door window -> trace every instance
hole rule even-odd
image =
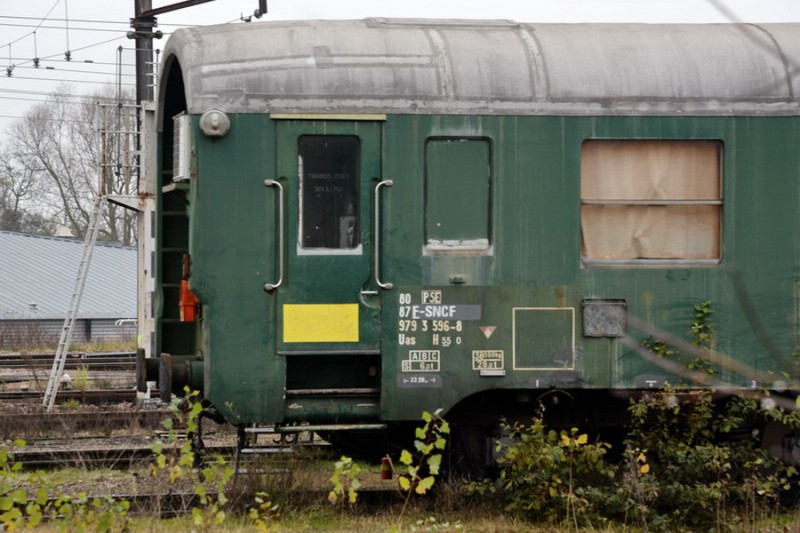
[[[343,135],[302,135],[298,141],[298,169],[300,184],[300,204],[299,249],[310,252],[341,251],[352,251],[360,249],[359,167],[360,155],[359,137]]]

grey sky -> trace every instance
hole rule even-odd
[[[80,93],[88,93],[115,79],[118,46],[123,46],[123,82],[133,84],[133,42],[124,37],[134,6],[134,0],[1,0],[0,12],[0,75],[13,66],[12,76],[0,76],[0,143],[9,124],[66,80]],[[262,20],[386,17],[441,18],[499,18],[530,22],[611,22],[690,23],[729,22],[731,18],[749,22],[800,22],[800,0],[423,0],[269,0],[269,12]],[[158,17],[159,28],[166,33],[180,25],[238,23],[241,16],[250,16],[258,4],[258,0],[216,0],[209,3]],[[155,7],[172,4],[178,0],[152,0]],[[42,58],[39,69],[33,67],[33,57]],[[71,62],[64,61],[64,52],[70,49]],[[156,41],[155,48],[163,47],[163,42]]]

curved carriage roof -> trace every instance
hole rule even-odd
[[[768,24],[658,25],[636,24],[524,24],[511,21],[368,19],[343,21],[262,22],[181,29],[175,32],[166,45],[164,69],[169,69],[177,58],[183,73],[188,111],[195,114],[215,107],[231,113],[386,113],[523,114],[677,114],[720,115],[797,114],[800,109],[800,24]]]

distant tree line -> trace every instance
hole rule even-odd
[[[136,115],[131,95],[122,93],[110,86],[88,97],[75,94],[71,86],[61,86],[43,102],[38,104],[10,126],[0,146],[0,229],[44,235],[67,233],[80,239],[85,235],[95,200],[103,187],[108,194],[136,195],[137,184],[135,144]],[[135,213],[109,202],[103,213],[99,239],[133,245],[136,237]]]

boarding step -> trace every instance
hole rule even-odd
[[[265,455],[288,454],[294,454],[293,449],[288,447],[282,446],[254,446],[252,447],[246,447],[239,450],[239,454],[260,454]]]
[[[310,425],[288,426],[279,427],[278,431],[282,433],[294,433],[306,431],[314,433],[319,432],[344,431],[369,431],[382,430],[387,428],[387,424],[375,423],[357,423],[355,424],[324,424]]]
[[[292,396],[335,396],[339,395],[343,396],[348,395],[356,395],[361,396],[376,395],[380,394],[380,388],[313,388],[311,389],[290,389],[286,390],[287,397]]]
[[[253,425],[245,427],[240,427],[238,431],[237,447],[234,458],[234,475],[273,475],[292,476],[294,467],[294,446],[298,441],[296,433],[293,438],[287,439],[286,435],[277,431],[274,425],[263,426]],[[259,442],[261,436],[273,437],[266,442]]]
[[[354,383],[350,386],[341,387],[338,383],[334,386],[288,386],[285,390],[284,422],[300,425],[306,422],[314,423],[318,421],[338,421],[338,423],[350,424],[379,421],[381,413],[381,387],[368,386],[373,383]]]

